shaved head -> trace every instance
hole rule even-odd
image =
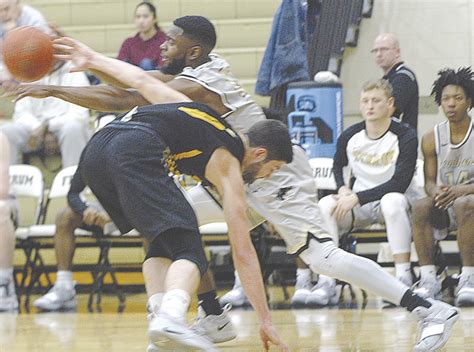
[[[396,64],[401,61],[400,48],[399,42],[396,36],[392,33],[381,33],[375,38],[373,47],[371,51],[375,56],[375,60],[377,65],[383,70],[385,74],[389,72],[392,67]]]

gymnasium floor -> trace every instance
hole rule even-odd
[[[71,351],[106,352],[145,351],[147,343],[146,336],[147,323],[144,308],[145,294],[127,295],[127,305],[124,313],[116,314],[117,302],[116,297],[104,297],[101,313],[86,313],[86,295],[79,295],[79,308],[77,313],[64,313],[0,314],[0,352],[58,352]],[[270,286],[269,293],[272,304],[274,323],[289,345],[292,351],[318,351],[331,352],[354,351],[395,351],[399,352],[412,351],[416,336],[416,323],[404,310],[397,308],[383,309],[381,300],[370,296],[366,308],[362,309],[359,303],[352,304],[345,302],[336,307],[317,309],[291,309],[284,299],[281,288]],[[261,351],[257,322],[254,313],[248,309],[235,309],[230,312],[231,318],[238,331],[237,339],[217,346],[223,351]],[[444,351],[474,351],[474,308],[463,308],[461,316]],[[358,293],[357,302],[363,301]],[[195,311],[195,301],[191,311]],[[188,318],[193,319],[194,312]]]

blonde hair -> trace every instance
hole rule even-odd
[[[370,80],[365,82],[362,87],[362,92],[365,92],[370,91],[374,89],[378,89],[383,90],[388,98],[394,97],[393,96],[393,88],[389,81],[384,79],[379,79],[375,80]]]

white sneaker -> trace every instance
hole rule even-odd
[[[239,281],[236,281],[232,290],[228,292],[221,297],[219,299],[220,305],[224,307],[228,304],[229,304],[233,307],[240,307],[245,305],[249,305],[249,302],[247,297],[242,286],[241,286]]]
[[[416,285],[418,286],[413,291],[414,293],[423,298],[428,299],[428,298],[440,300],[442,297],[442,287],[441,282],[437,277],[435,280],[431,279],[424,280],[422,277],[421,279]]]
[[[310,293],[311,293],[311,289],[312,285],[310,279],[309,281],[309,277],[307,280],[297,280],[295,287],[295,291],[291,299],[291,305],[297,306],[301,306],[306,304],[306,300]]]
[[[316,305],[320,306],[335,305],[338,303],[338,299],[336,287],[336,280],[321,274],[317,283],[312,289],[311,293],[307,296],[306,303],[308,305]]]
[[[455,302],[456,306],[462,307],[467,306],[474,306],[474,275],[470,275],[466,277],[467,276],[461,274],[460,279],[456,291],[456,297]]]
[[[75,285],[74,281],[71,286],[60,284],[56,284],[50,289],[48,293],[34,301],[33,306],[39,309],[51,311],[62,310],[71,310],[76,309],[77,305],[76,296]]]
[[[10,280],[4,284],[0,284],[0,312],[13,312],[18,310],[18,299],[15,290],[15,286],[13,280]]]
[[[198,331],[187,326],[185,322],[182,322],[166,314],[158,313],[152,320],[149,325],[148,334],[151,342],[157,345],[161,344],[164,339],[169,339],[173,343],[179,345],[181,351],[183,348],[194,349],[199,349],[205,351],[217,351],[212,342],[205,336],[200,334]]]
[[[420,325],[419,338],[414,349],[415,352],[430,352],[438,350],[445,345],[450,335],[454,323],[458,320],[460,313],[459,309],[443,302],[427,299],[432,305],[428,308],[421,306],[414,309],[412,313],[420,320]]]
[[[206,336],[214,343],[219,343],[229,341],[236,338],[237,334],[227,312],[231,310],[231,304],[224,305],[223,312],[219,315],[207,315],[202,307],[198,305],[198,316],[196,322],[193,327],[201,331]]]

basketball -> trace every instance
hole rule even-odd
[[[43,77],[50,71],[54,61],[53,54],[53,48],[51,38],[46,34],[34,27],[26,26],[24,27],[19,27],[8,32],[5,38],[3,46],[3,60],[8,70],[15,79],[22,82],[30,82],[35,81]]]

